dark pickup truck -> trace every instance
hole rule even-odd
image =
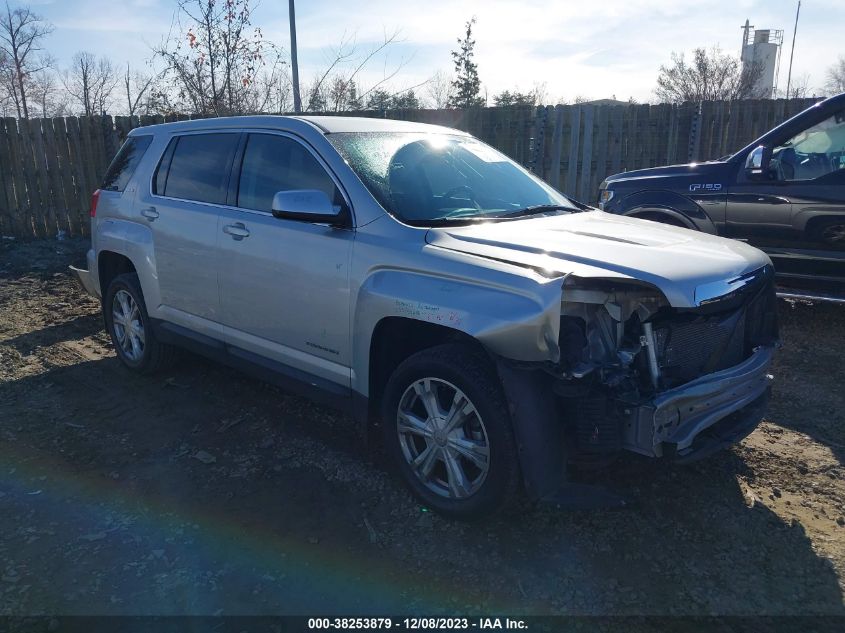
[[[800,294],[821,294],[838,298],[845,298],[845,97],[844,93],[819,102],[775,128],[731,156],[715,161],[643,169],[610,176],[601,184],[598,203],[604,211],[672,224],[745,241],[764,250],[774,262],[779,284]]]

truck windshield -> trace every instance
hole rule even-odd
[[[414,225],[428,226],[437,224],[511,218],[523,215],[579,211],[572,202],[496,150],[472,138],[448,134],[371,132],[328,134],[328,138],[377,200],[387,211],[402,221]]]

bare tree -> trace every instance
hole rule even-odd
[[[812,96],[813,91],[810,85],[810,76],[808,73],[804,73],[799,76],[793,78],[788,92],[779,90],[777,91],[778,95],[788,99],[806,98]]]
[[[13,67],[5,53],[0,49],[0,113],[4,117],[17,112],[17,103],[13,96],[17,92],[12,90],[15,84]]]
[[[827,80],[825,86],[826,91],[832,95],[845,92],[845,56],[840,56],[836,62],[827,70]]]
[[[396,29],[392,32],[384,32],[382,41],[359,53],[354,37],[342,37],[341,44],[330,51],[329,60],[324,70],[318,74],[305,92],[308,96],[306,111],[360,109],[361,105],[370,94],[377,90],[388,92],[387,87],[388,82],[398,75],[402,68],[407,64],[407,59],[390,66],[385,62],[384,71],[381,78],[372,83],[368,88],[362,89],[359,78],[364,69],[378,56],[400,41],[400,32]]]
[[[156,79],[156,75],[139,71],[138,70],[132,71],[128,62],[123,76],[122,85],[126,98],[128,116],[133,116],[140,113],[142,109],[145,114],[148,109],[145,105],[149,103],[149,98],[153,88]]]
[[[43,38],[53,31],[52,25],[26,7],[20,7],[13,10],[6,1],[5,11],[0,12],[0,54],[5,60],[2,76],[3,84],[9,98],[14,102],[18,117],[29,118],[28,93],[30,77],[49,66],[49,61],[44,57],[41,45]]]
[[[661,101],[675,103],[753,98],[760,98],[765,96],[755,87],[763,71],[762,63],[742,65],[739,59],[731,55],[722,53],[718,46],[709,50],[698,48],[694,50],[692,63],[687,63],[683,54],[671,53],[672,64],[660,66],[655,94]]]
[[[119,78],[115,68],[109,59],[105,57],[97,58],[93,53],[82,51],[75,54],[71,65],[63,74],[62,80],[65,88],[69,95],[80,107],[82,113],[86,116],[92,116],[106,111],[114,91],[119,82]]]
[[[32,98],[31,113],[37,108],[37,115],[43,118],[62,116],[68,111],[68,101],[66,91],[62,89],[56,73],[50,67],[30,76],[30,94]]]
[[[535,82],[531,92],[534,98],[534,105],[545,105],[548,99],[547,82]]]
[[[273,64],[265,64],[258,74],[247,96],[245,103],[245,112],[270,112],[280,114],[290,112],[293,108],[293,85],[290,73],[290,66],[278,54],[273,57]]]
[[[171,100],[193,113],[220,116],[247,112],[255,105],[258,93],[268,94],[257,82],[266,63],[265,52],[269,51],[278,61],[282,51],[264,40],[261,29],[252,25],[251,16],[253,0],[177,0],[177,9],[171,33],[154,51],[155,56],[165,63],[165,75],[174,94]],[[270,67],[279,68],[275,62]]]
[[[451,100],[453,93],[452,78],[442,70],[438,70],[427,82],[426,93],[429,100],[429,104],[436,109],[442,109],[447,108]]]

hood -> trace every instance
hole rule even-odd
[[[585,278],[613,278],[637,280],[649,283],[660,289],[673,307],[693,307],[706,300],[728,292],[731,288],[724,283],[771,263],[763,252],[744,243],[659,223],[594,211],[589,212],[429,229],[425,241],[434,246],[562,275],[571,274]]]
[[[723,161],[710,161],[712,162],[681,164],[643,169],[619,173],[606,178],[605,183],[622,182],[629,180],[639,180],[649,178],[660,178],[684,176],[694,176],[699,177],[710,176],[714,177],[722,173],[728,164]]]

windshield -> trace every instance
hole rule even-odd
[[[376,199],[390,213],[407,224],[428,226],[434,224],[493,219],[538,213],[577,211],[577,207],[565,197],[538,179],[496,150],[470,137],[424,133],[339,133],[326,135]]]

